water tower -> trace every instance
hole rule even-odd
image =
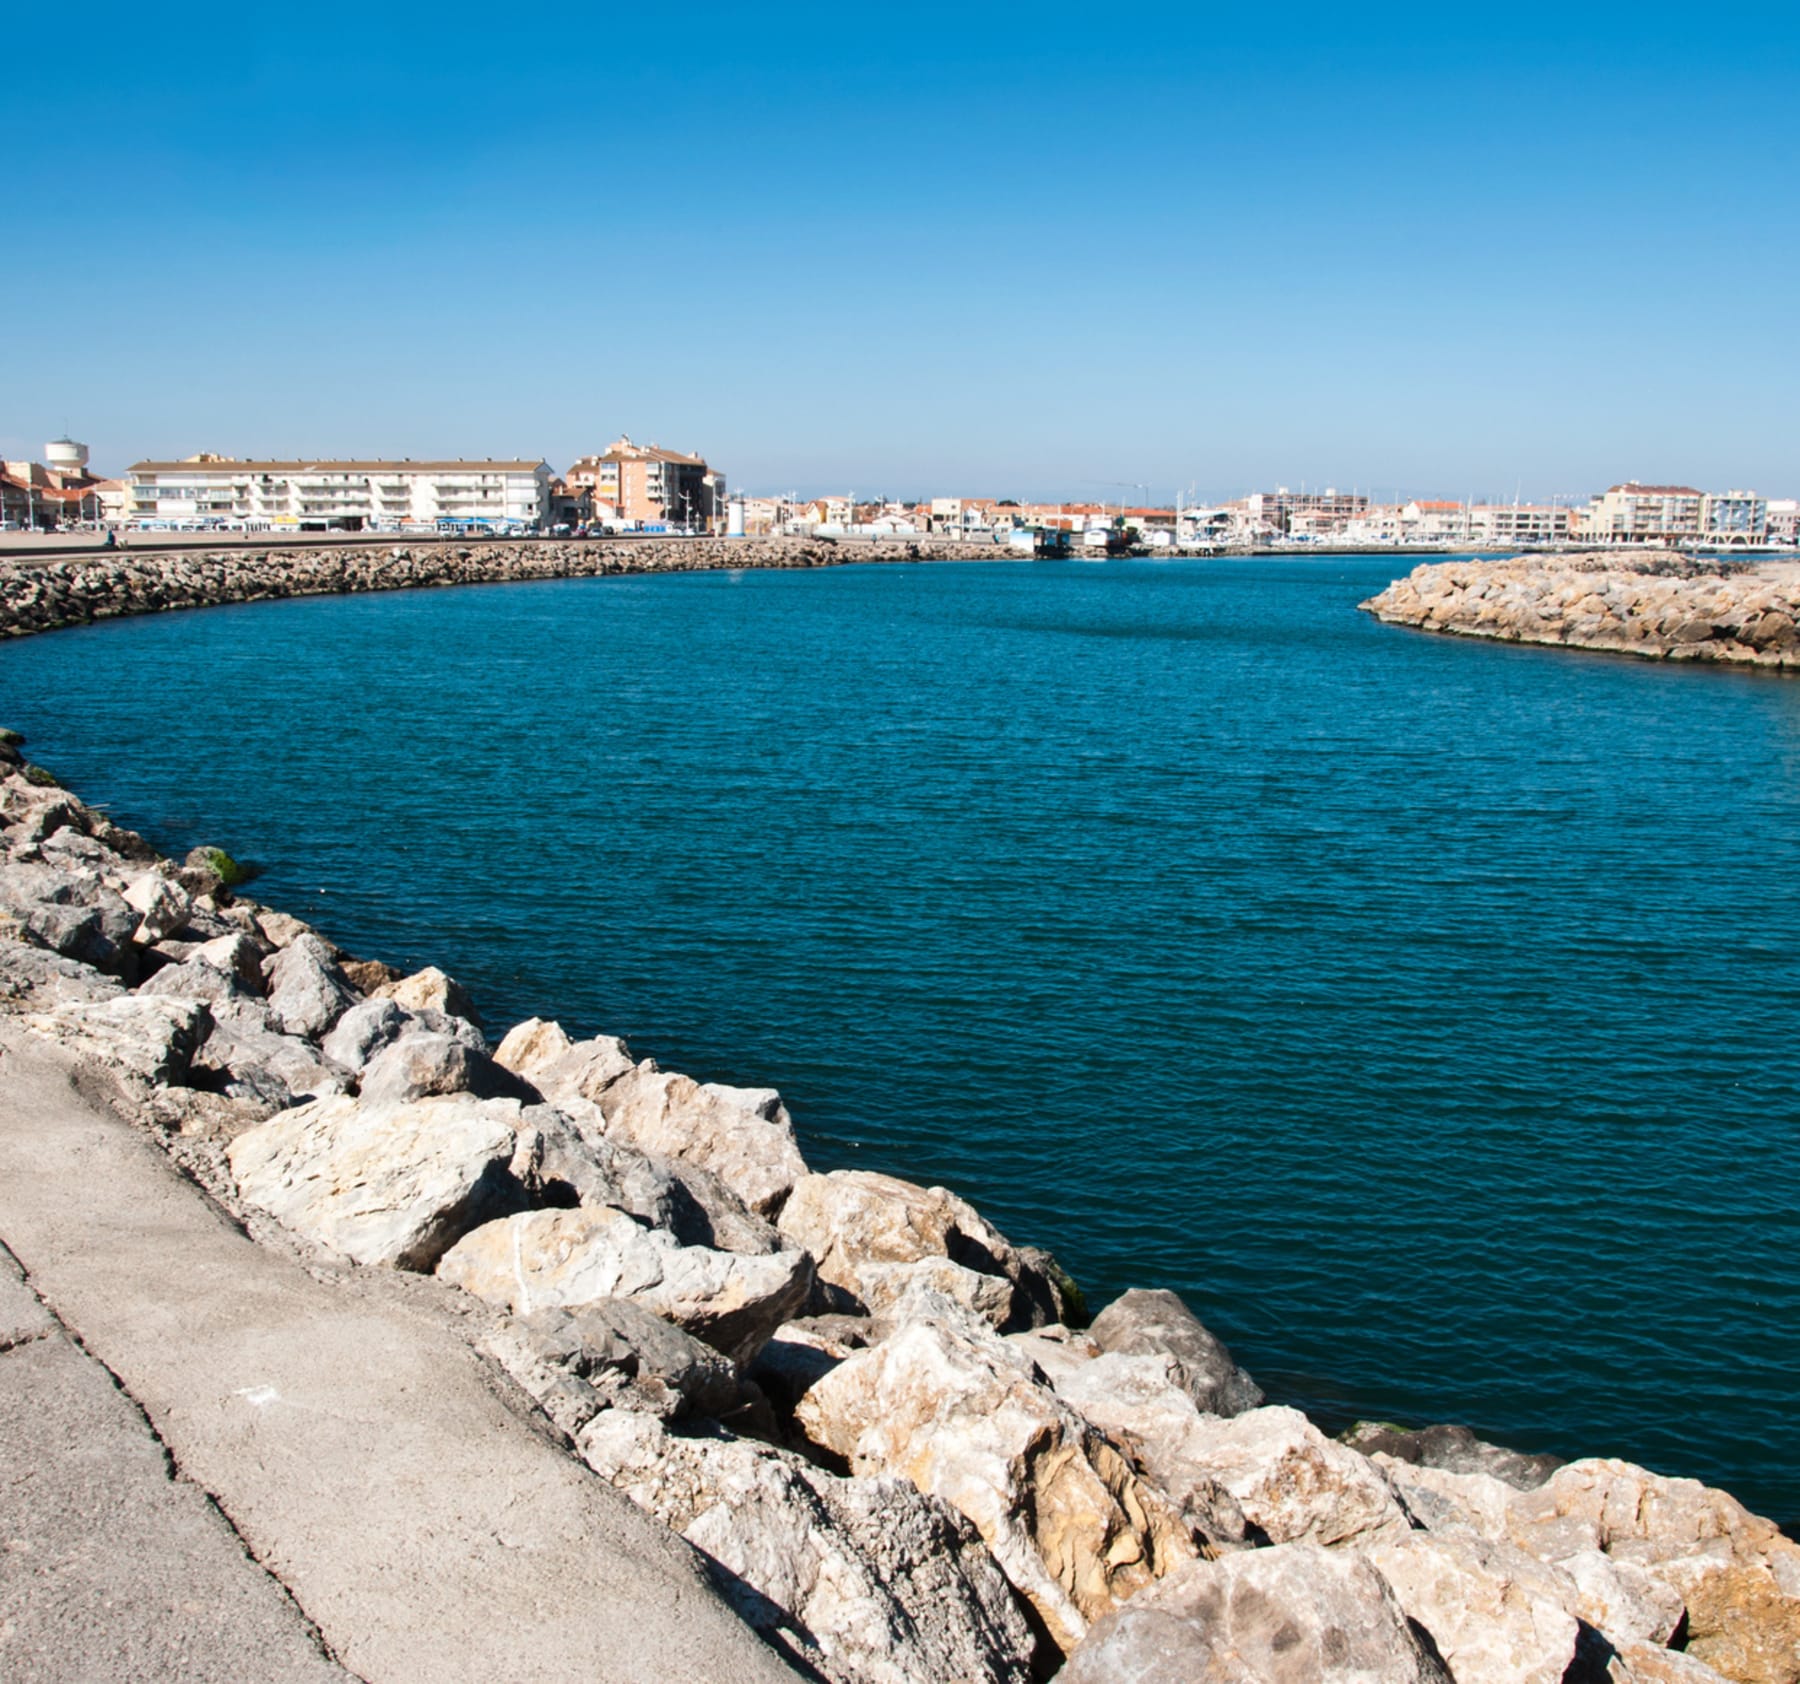
[[[90,452],[86,445],[65,437],[48,443],[45,447],[45,464],[52,471],[68,477],[85,477]]]

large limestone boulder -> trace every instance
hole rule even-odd
[[[1053,1384],[1101,1355],[1101,1349],[1084,1330],[1072,1329],[1061,1324],[1052,1323],[1045,1326],[1006,1335],[1008,1343],[1030,1359],[1046,1379]]]
[[[1270,1543],[1312,1542],[1333,1545],[1407,1533],[1408,1521],[1384,1475],[1368,1459],[1325,1436],[1296,1409],[1268,1405],[1229,1419],[1200,1415],[1180,1444],[1181,1464],[1187,1481],[1210,1480],[1232,1496],[1249,1526]]]
[[[973,1528],[949,1506],[893,1478],[841,1478],[766,1445],[723,1437],[675,1437],[649,1417],[615,1411],[596,1418],[578,1441],[588,1464],[735,1575],[739,1611],[773,1642],[836,1684],[1017,1684],[1032,1676],[1035,1644],[1021,1607]]]
[[[839,1291],[845,1307],[871,1314],[890,1310],[921,1279],[1007,1331],[1055,1321],[1056,1292],[1044,1272],[987,1223],[971,1205],[942,1187],[923,1187],[876,1171],[849,1170],[806,1176],[794,1185],[777,1222],[783,1235],[815,1256],[821,1280]]]
[[[631,1298],[739,1362],[748,1363],[776,1329],[803,1305],[813,1281],[812,1261],[800,1250],[755,1256],[682,1246],[670,1233],[642,1228],[620,1209],[597,1207],[527,1212],[475,1229],[447,1252],[438,1267],[440,1277],[522,1317],[545,1308],[578,1306],[609,1298]]]
[[[1242,1509],[1215,1471],[1215,1441],[1207,1428],[1214,1418],[1201,1415],[1184,1384],[1179,1361],[1168,1354],[1132,1356],[1108,1351],[1084,1362],[1062,1364],[1051,1376],[1056,1393],[1124,1452],[1180,1510],[1186,1523],[1216,1550],[1246,1546],[1252,1532]]]
[[[1038,1380],[1029,1360],[973,1318],[919,1320],[837,1364],[799,1400],[794,1420],[812,1441],[844,1458],[857,1476],[899,1475],[955,1507],[975,1525],[1014,1587],[1031,1602],[1059,1647],[1072,1649],[1092,1621],[1198,1552],[1168,1501],[1141,1479],[1126,1458]]]
[[[1489,1474],[1477,1472],[1464,1473],[1400,1460],[1378,1450],[1369,1455],[1373,1464],[1382,1471],[1412,1522],[1420,1528],[1434,1531],[1457,1527],[1466,1527],[1496,1541],[1508,1537],[1507,1518],[1517,1488]]]
[[[533,1017],[517,1024],[503,1036],[493,1055],[501,1063],[537,1086],[536,1077],[550,1068],[573,1044],[558,1022]]]
[[[480,1101],[464,1096],[370,1105],[341,1095],[286,1111],[236,1137],[227,1153],[241,1197],[302,1237],[359,1262],[428,1272],[463,1234],[520,1199],[509,1171],[520,1107],[513,1101]]]
[[[268,1006],[276,1028],[282,1033],[320,1039],[356,1001],[356,995],[338,966],[334,952],[321,938],[309,932],[297,936],[269,957],[265,965]]]
[[[1418,1532],[1376,1540],[1363,1552],[1387,1580],[1405,1614],[1428,1631],[1457,1684],[1561,1684],[1576,1654],[1580,1623],[1568,1609],[1575,1589],[1565,1575],[1517,1550],[1460,1530],[1433,1534]]]
[[[645,1150],[695,1163],[713,1172],[757,1214],[773,1218],[796,1182],[808,1172],[795,1141],[792,1122],[776,1091],[697,1083],[687,1076],[660,1071],[649,1060],[607,1084],[599,1099],[608,1134]]]
[[[1382,1574],[1354,1554],[1298,1542],[1189,1564],[1096,1625],[1059,1676],[1059,1684],[1394,1684],[1453,1684],[1450,1674],[1420,1644]]]
[[[1686,1652],[1739,1684],[1800,1684],[1800,1548],[1768,1521],[1753,1515],[1726,1493],[1687,1479],[1666,1478],[1620,1460],[1590,1459],[1565,1465],[1537,1490],[1516,1494],[1506,1514],[1510,1541],[1538,1558],[1557,1562],[1590,1550],[1642,1569],[1680,1594],[1688,1612]]]
[[[1125,1355],[1173,1356],[1179,1365],[1175,1377],[1202,1411],[1229,1417],[1259,1406],[1264,1400],[1263,1392],[1238,1365],[1226,1345],[1206,1328],[1175,1292],[1164,1290],[1130,1289],[1098,1314],[1087,1331],[1102,1350]]]
[[[573,1308],[540,1310],[522,1318],[510,1318],[486,1341],[489,1350],[571,1438],[605,1408],[630,1410],[667,1420],[732,1415],[745,1400],[737,1366],[726,1356],[630,1299],[604,1299]]]
[[[187,1081],[196,1051],[212,1029],[212,1017],[205,1003],[197,1000],[123,994],[108,998],[68,1000],[45,1011],[25,1015],[26,1028],[81,1055],[150,1084],[182,1084]]]

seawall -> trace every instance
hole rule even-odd
[[[1420,566],[1359,606],[1386,623],[1457,635],[1625,654],[1647,659],[1712,662],[1800,670],[1800,561],[1746,563],[1686,560],[1661,552],[1598,553],[1565,556],[1456,561]]]
[[[0,559],[0,636],[16,636],[115,617],[289,597],[626,574],[738,569],[798,569],[852,564],[1006,559],[1009,553],[993,545],[923,538],[838,544],[819,538],[740,539],[690,538],[528,542],[404,541],[375,545],[158,549],[138,546],[104,554],[52,559]]]

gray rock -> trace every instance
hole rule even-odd
[[[45,1012],[28,1014],[23,1021],[31,1031],[134,1077],[155,1084],[180,1084],[186,1081],[195,1052],[211,1027],[211,1016],[204,1002],[121,994],[111,999],[66,1002]]]
[[[239,1000],[213,1007],[214,1027],[194,1059],[193,1080],[214,1087],[227,1096],[283,1109],[300,1101],[332,1097],[348,1091],[349,1075],[321,1053],[312,1041],[278,1031],[266,1006],[255,1000]]]
[[[124,991],[119,980],[86,964],[19,941],[0,939],[0,1010],[45,1010],[66,1002],[91,1002],[116,997]]]
[[[484,1053],[476,1051],[450,1036],[410,1029],[371,1058],[361,1074],[360,1091],[370,1101],[401,1101],[436,1095],[465,1093],[488,1099],[514,1099],[523,1104],[535,1103],[539,1097],[533,1088]]]
[[[199,1000],[220,1006],[255,997],[234,971],[223,970],[197,955],[178,964],[165,966],[137,989],[139,995]]]
[[[1096,1316],[1087,1332],[1103,1350],[1129,1355],[1171,1355],[1179,1364],[1178,1380],[1201,1411],[1230,1417],[1261,1405],[1265,1394],[1233,1360],[1230,1350],[1198,1320],[1176,1293],[1166,1290],[1131,1289]]]
[[[488,1347],[563,1430],[573,1436],[603,1409],[620,1408],[643,1412],[664,1420],[732,1415],[745,1400],[738,1368],[729,1358],[631,1299],[601,1299],[577,1307],[547,1309],[509,1320],[488,1340]]]
[[[464,1096],[375,1105],[340,1096],[286,1111],[237,1137],[228,1148],[230,1166],[241,1196],[298,1235],[356,1261],[428,1272],[460,1237],[520,1199],[507,1168],[515,1148],[516,1102],[480,1101]]]
[[[559,1208],[606,1205],[626,1212],[645,1226],[673,1231],[684,1244],[691,1242],[677,1230],[676,1214],[681,1202],[681,1190],[662,1162],[602,1137],[587,1135],[555,1107],[539,1104],[523,1108],[511,1172],[537,1205]]]
[[[1311,1544],[1296,1543],[1193,1562],[1095,1624],[1060,1676],[1061,1684],[1374,1684],[1454,1684],[1449,1673],[1420,1643],[1383,1576],[1365,1560]]]
[[[1358,1422],[1341,1436],[1344,1443],[1368,1456],[1379,1452],[1405,1463],[1461,1474],[1485,1473],[1519,1490],[1533,1490],[1549,1479],[1564,1462],[1553,1455],[1520,1453],[1480,1440],[1466,1427],[1440,1424],[1418,1429],[1406,1429],[1384,1423]]]
[[[375,1055],[399,1039],[413,1020],[407,1012],[390,998],[371,998],[347,1009],[320,1044],[324,1054],[350,1073],[360,1072]]]
[[[357,1000],[334,957],[332,948],[311,932],[297,935],[267,960],[265,967],[269,1007],[276,1027],[283,1032],[317,1039],[323,1036]]]

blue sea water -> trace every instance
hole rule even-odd
[[[1392,573],[1382,560],[996,563],[621,578],[275,603],[114,623],[0,646],[0,713],[67,782],[173,852],[209,840],[262,864],[258,896],[311,918],[358,954],[445,966],[472,988],[492,1028],[543,1013],[703,1077],[782,1088],[815,1167],[874,1166],[964,1192],[1014,1238],[1052,1247],[1098,1302],[1133,1283],[1178,1288],[1271,1393],[1323,1419],[1457,1420],[1521,1448],[1626,1456],[1724,1485],[1778,1520],[1800,1516],[1794,1413],[1800,1370],[1800,1092],[1800,682],[1433,637],[1380,626],[1354,609]]]

